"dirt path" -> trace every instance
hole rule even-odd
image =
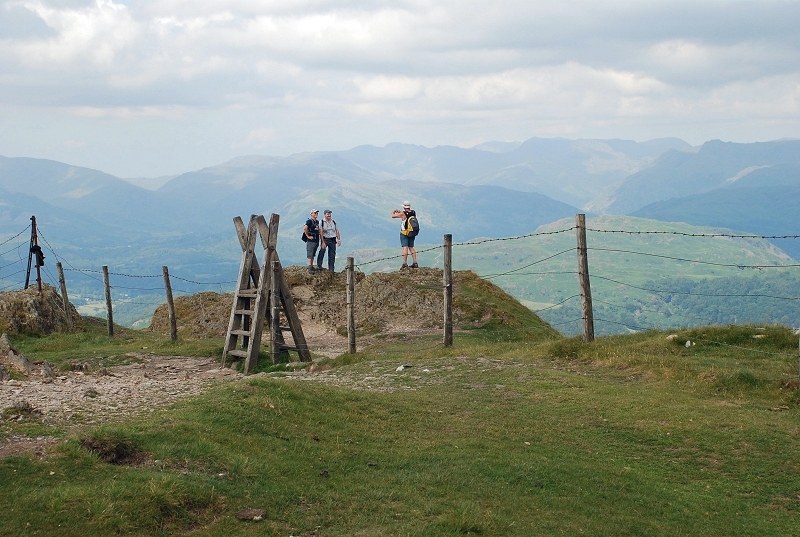
[[[184,398],[198,394],[215,383],[241,378],[241,374],[229,368],[220,368],[219,361],[207,358],[177,357],[166,357],[147,355],[131,355],[130,359],[138,363],[130,365],[111,367],[89,373],[79,371],[57,372],[51,380],[35,374],[26,380],[10,380],[0,383],[0,432],[7,422],[23,422],[27,420],[39,420],[43,423],[69,427],[104,423],[142,413],[148,413]],[[41,452],[43,448],[58,440],[49,437],[31,438],[12,435],[0,440],[0,457],[27,452]]]

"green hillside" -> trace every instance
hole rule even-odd
[[[587,219],[588,258],[596,333],[609,335],[634,330],[654,328],[663,329],[711,324],[752,323],[797,325],[800,320],[800,271],[793,260],[765,240],[729,237],[733,231],[626,217],[603,216]],[[536,229],[532,234],[513,239],[460,242],[454,235],[453,266],[459,269],[469,268],[496,284],[527,305],[564,334],[580,334],[582,328],[577,268],[575,220],[562,220]],[[424,265],[441,263],[441,246],[419,247]],[[364,269],[390,270],[395,259],[365,266]]]
[[[80,418],[68,423],[43,423],[34,406],[18,403],[0,409],[0,445],[25,438],[65,439],[39,451],[0,458],[0,499],[4,506],[0,535],[81,536],[91,535],[306,536],[401,535],[427,537],[467,535],[538,536],[564,535],[667,536],[785,536],[795,532],[800,505],[797,490],[800,395],[796,358],[797,338],[787,328],[726,327],[682,331],[671,337],[659,332],[599,338],[593,343],[556,337],[488,285],[469,285],[470,300],[510,313],[509,322],[461,327],[451,348],[442,347],[439,337],[396,336],[356,354],[325,360],[316,355],[312,369],[277,367],[243,379],[226,381],[196,396],[167,406],[122,413],[105,423]],[[221,341],[163,341],[149,333],[123,330],[110,341],[99,326],[87,326],[85,333],[14,340],[21,351],[34,360],[47,359],[66,368],[74,360],[108,368],[85,374],[121,375],[111,365],[146,349],[166,356],[219,356]],[[85,397],[101,399],[107,395],[96,390]]]

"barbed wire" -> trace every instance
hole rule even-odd
[[[116,285],[108,285],[113,290],[127,290],[150,291],[164,291],[164,286],[152,288],[136,287],[132,287]]]
[[[576,251],[576,248],[571,248],[552,255],[538,260],[520,267],[501,273],[482,276],[485,279],[490,279],[511,274],[516,272],[530,267],[543,262],[554,258],[569,252]]]
[[[355,263],[354,262],[354,267],[361,267],[367,265],[373,264],[378,262],[402,258],[402,254],[393,255],[377,259]],[[417,255],[431,251],[444,248],[444,245],[435,245],[437,246],[432,246],[425,249],[417,250]]]
[[[716,233],[694,233],[671,231],[642,231],[620,230],[606,230],[586,227],[586,231],[590,231],[600,233],[610,233],[636,235],[672,235],[690,237],[718,238],[729,238],[766,239],[799,239],[800,235],[766,235],[744,234]]]
[[[232,280],[217,282],[202,282],[196,281],[178,276],[170,274],[170,278],[198,285],[229,285],[236,284],[238,280]]]
[[[593,304],[598,303],[604,304],[613,308],[622,309],[626,309],[626,307],[621,305],[602,300],[597,298],[593,296],[592,299]],[[636,309],[639,310],[648,312],[652,313],[661,314],[663,313],[658,310],[650,309],[637,304]]]
[[[3,269],[17,264],[24,261],[25,260],[19,259],[8,264],[0,266],[0,269]]]
[[[591,279],[602,279],[610,282],[644,291],[660,294],[715,297],[734,298],[768,298],[780,300],[800,300],[800,297],[786,297],[764,294],[718,293],[702,293],[694,292],[647,288],[627,283],[605,276],[594,274]]]
[[[11,248],[3,252],[0,252],[0,256],[6,255],[15,251],[17,251],[20,260],[24,258],[21,256],[23,255],[19,254],[19,250],[28,245],[25,243],[20,243]],[[27,252],[27,247],[26,250]]]
[[[578,323],[582,323],[584,319],[580,318],[570,320],[553,323],[548,323],[549,325],[553,327],[558,326],[562,326],[568,324]]]
[[[538,313],[552,309],[557,307],[575,298],[579,298],[581,296],[579,295],[573,295],[557,303],[540,309],[532,310],[534,313]]]
[[[465,242],[453,243],[452,246],[467,246],[478,245],[491,242],[517,240],[546,235],[553,235],[567,232],[575,230],[575,225],[573,227],[556,231],[542,232],[534,232],[529,234],[517,236],[497,238],[490,238],[466,241]]]
[[[42,232],[40,227],[38,225],[37,227],[37,237],[42,239],[48,248],[53,254],[57,261],[60,259],[56,251],[55,250],[50,244],[45,236]]]
[[[789,268],[800,267],[800,264],[770,265],[755,265],[731,264],[689,259],[658,254],[611,248],[595,247],[587,247],[587,250],[598,251],[606,251],[611,252],[632,254],[680,261],[707,265],[745,269],[749,268],[753,269],[776,268]]]
[[[26,272],[25,268],[20,270],[18,271],[4,276],[4,279],[7,279],[13,276]],[[19,286],[15,283],[11,283],[1,288],[4,290]]]
[[[15,239],[27,231],[31,229],[31,224],[28,224],[25,228],[15,235],[9,238],[2,242],[0,242],[0,246],[2,246]]]
[[[697,238],[784,239],[798,239],[800,235],[764,235],[721,233],[690,233],[674,231],[650,231],[604,230],[586,227],[587,231],[602,233],[614,233],[632,235],[670,235]],[[720,263],[617,248],[587,247],[588,250],[647,256],[675,261],[741,269],[794,268],[800,264],[765,265],[752,265],[733,263]],[[785,300],[800,300],[800,297],[785,297],[765,294],[705,293],[646,288],[592,273],[591,277],[652,293],[731,298],[732,297],[751,298],[755,297]],[[505,276],[578,274],[573,271],[523,272],[529,268],[578,249],[573,247],[521,266],[496,274],[488,274],[480,277],[488,280]],[[574,226],[564,229],[508,237],[490,238],[453,243],[452,247],[467,247],[502,241],[513,241],[549,235],[563,234],[575,230]],[[169,278],[200,286],[219,286],[236,284],[238,280],[203,282],[170,273]],[[107,274],[117,277],[146,279],[163,277],[163,273],[151,274],[136,274],[114,271]],[[119,291],[161,292],[164,287],[129,287],[116,284],[110,288]],[[599,322],[610,323],[635,331],[656,329],[594,317]],[[557,308],[580,296],[576,294],[548,306],[531,311],[538,313]],[[358,263],[359,268],[384,261],[401,259],[401,255],[397,254]],[[102,274],[99,270],[77,268],[64,259],[71,271],[82,273],[98,281],[93,274]],[[61,260],[44,235],[40,231],[39,236],[57,260]],[[443,244],[417,250],[418,255],[445,248]],[[123,302],[128,305],[151,306],[151,302],[132,301],[127,299]],[[548,325],[552,327],[582,322],[581,318]],[[15,236],[1,243],[0,246],[9,243],[30,229],[30,225]],[[0,255],[4,255],[24,247],[21,243]],[[623,309],[625,307],[595,299],[599,303]],[[24,259],[20,255],[20,259],[0,268],[12,267]],[[54,281],[52,273],[45,268],[45,275]],[[22,269],[6,277],[26,272]],[[638,310],[658,312],[637,306]],[[433,349],[444,345],[439,343],[428,348]],[[180,290],[178,292],[190,294],[194,291]],[[93,299],[92,295],[84,296],[89,300]],[[106,297],[94,298],[99,301]]]

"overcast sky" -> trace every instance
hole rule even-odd
[[[0,0],[0,156],[47,158],[101,170],[122,177],[153,177],[199,169],[243,154],[284,155],[305,151],[340,150],[366,144],[381,146],[393,142],[467,147],[490,140],[519,141],[534,137],[650,139],[675,136],[695,145],[711,139],[747,142],[800,137],[800,0],[276,0]]]

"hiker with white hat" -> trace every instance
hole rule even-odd
[[[401,219],[401,224],[400,239],[402,250],[402,256],[403,262],[400,268],[402,270],[410,268],[418,268],[417,255],[414,245],[415,238],[419,228],[417,223],[416,212],[412,210],[410,201],[404,201],[402,210],[398,209],[392,210],[391,217]],[[407,258],[410,253],[412,257],[412,263],[409,267],[407,263]]]

